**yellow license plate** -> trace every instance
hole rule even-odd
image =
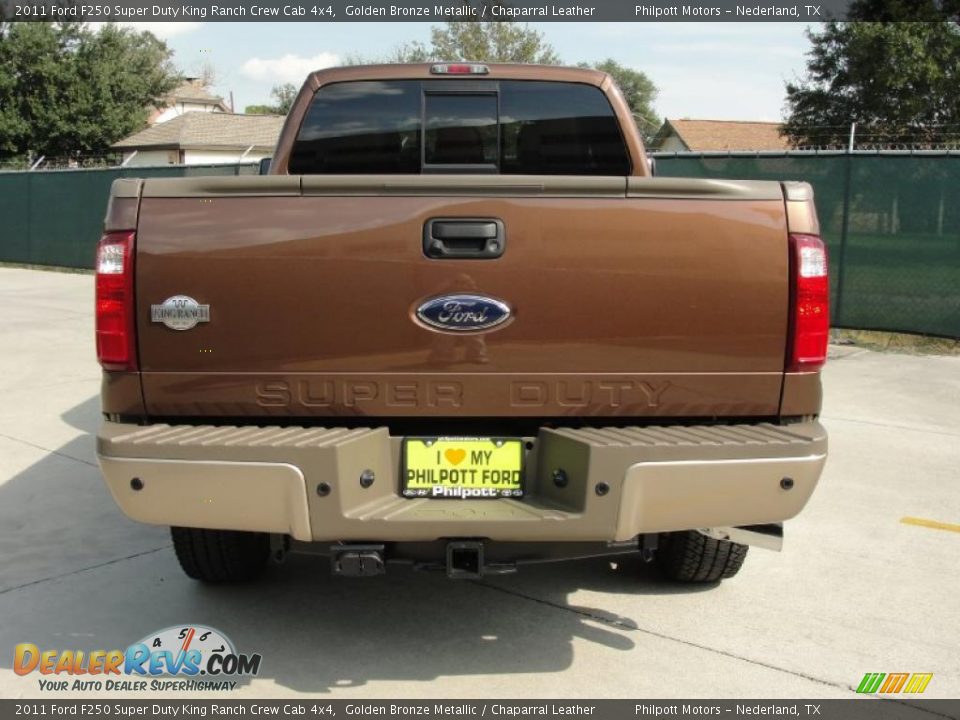
[[[523,496],[523,441],[519,439],[479,438],[405,438],[403,445],[403,494],[407,497],[476,499]]]

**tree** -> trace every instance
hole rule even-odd
[[[395,48],[382,59],[382,62],[389,63],[417,63],[428,62],[437,59],[432,53],[431,49],[427,48],[423,43],[416,41],[410,43],[406,43]],[[363,64],[358,58],[358,62],[350,64]]]
[[[0,158],[25,157],[31,154],[52,157],[74,157],[107,152],[111,144],[144,126],[151,106],[155,105],[181,80],[170,62],[171,52],[164,43],[148,32],[140,32],[110,24],[95,32],[82,23],[30,23],[5,23],[0,28]]]
[[[284,115],[288,114],[299,92],[299,88],[290,82],[274,87],[271,92],[271,96],[275,101],[277,110],[277,114]]]
[[[956,22],[960,21],[960,0],[853,0],[848,9],[847,18],[852,21],[893,22],[929,22],[942,20]]]
[[[927,144],[955,142],[960,124],[960,31],[956,23],[942,20],[923,22],[827,22],[819,32],[807,31],[812,44],[805,79],[787,83],[787,118],[782,132],[796,145],[846,145],[851,122],[857,124],[857,137],[870,144]],[[930,11],[925,2],[871,0],[851,5],[850,19],[879,15],[896,20],[908,9]]]
[[[549,64],[560,64],[560,58],[552,46],[543,40],[543,34],[524,24],[513,22],[467,21],[451,21],[442,26],[431,27],[432,57],[444,61],[479,60],[489,62],[505,62]]]
[[[409,63],[439,61],[451,62],[468,60],[486,62],[501,62],[559,64],[560,59],[553,47],[543,39],[543,35],[525,24],[509,21],[499,22],[477,21],[451,21],[431,27],[431,41],[429,46],[417,41],[400,45],[378,62],[397,63]],[[371,62],[355,55],[346,57],[345,64],[352,65]]]
[[[299,90],[293,83],[285,83],[283,84],[274,86],[271,91],[271,97],[275,103],[271,105],[254,105],[246,106],[244,110],[245,114],[267,114],[286,115],[290,110],[298,94]]]
[[[659,91],[656,86],[645,73],[624,66],[612,59],[607,59],[597,64],[580,63],[579,67],[590,67],[609,74],[619,87],[625,99],[636,119],[639,130],[644,136],[652,136],[660,126],[660,119],[652,107]]]

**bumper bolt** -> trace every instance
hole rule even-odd
[[[331,486],[326,482],[322,482],[317,485],[316,491],[319,496],[324,497],[330,494],[331,490]]]
[[[374,483],[375,479],[375,472],[369,469],[365,469],[360,476],[360,484],[362,488],[369,488]]]
[[[143,489],[144,485],[143,481],[139,477],[135,477],[131,479],[130,484],[131,488],[135,491],[139,491]]]
[[[554,485],[558,488],[565,488],[568,484],[568,477],[566,473],[563,469],[555,469],[552,474],[552,478]]]
[[[604,496],[609,493],[610,488],[608,484],[604,482],[599,482],[595,487],[595,491],[598,496]]]
[[[783,477],[780,482],[780,487],[785,490],[789,490],[793,488],[795,483],[793,479],[789,477]]]

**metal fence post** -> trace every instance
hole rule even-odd
[[[33,176],[29,172],[24,176],[26,181],[27,232],[26,233],[27,240],[26,255],[27,259],[26,262],[31,263],[35,262],[33,247],[33,205],[32,201],[33,189]]]

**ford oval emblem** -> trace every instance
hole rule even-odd
[[[417,308],[416,313],[419,320],[430,327],[448,331],[465,332],[489,329],[506,322],[511,317],[511,309],[506,303],[493,298],[471,294],[449,294],[428,299]]]

